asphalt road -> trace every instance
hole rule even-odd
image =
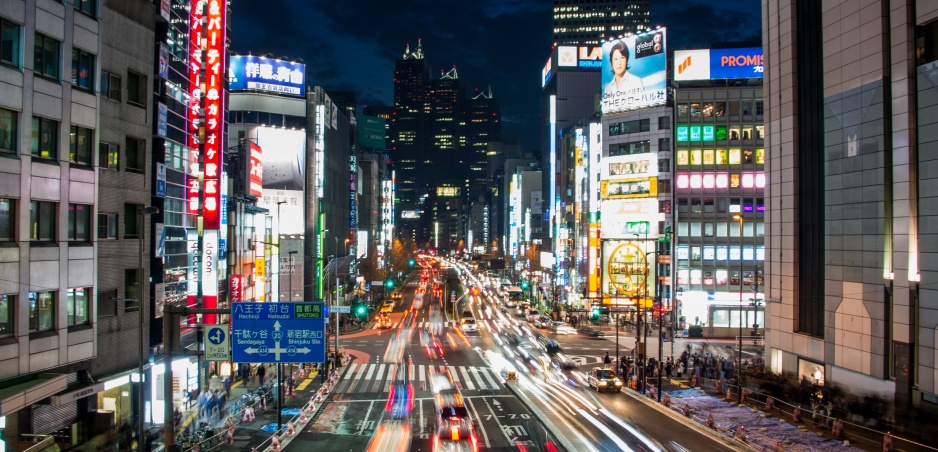
[[[439,336],[444,352],[442,357],[428,356],[421,344],[419,331],[430,325],[429,307],[439,302],[428,298],[421,309],[409,316],[405,314],[412,304],[413,292],[410,288],[391,316],[392,329],[374,329],[341,338],[342,347],[357,351],[362,358],[352,362],[319,416],[284,449],[291,450],[367,451],[373,436],[387,436],[386,428],[395,428],[408,440],[394,444],[408,443],[411,451],[432,451],[437,422],[434,394],[428,381],[431,371],[449,371],[476,423],[475,433],[481,450],[497,451],[522,450],[548,450],[542,446],[547,442],[572,451],[590,450],[603,451],[720,451],[737,449],[679,421],[626,393],[608,392],[598,393],[587,386],[584,372],[601,363],[604,352],[615,353],[615,338],[589,338],[573,335],[556,335],[546,330],[534,330],[522,319],[502,313],[494,297],[464,297],[458,311],[471,310],[481,326],[478,332],[463,334],[450,318]],[[384,360],[390,343],[406,333],[408,326],[418,333],[402,340],[405,366],[414,390],[413,410],[407,419],[390,422],[385,409],[392,381],[401,371],[397,364]],[[535,332],[557,341],[568,355],[580,365],[580,369],[563,373],[536,360],[538,356],[547,357],[532,338]],[[526,362],[516,346],[502,341],[506,331],[515,331],[529,343],[522,347],[532,358]],[[623,335],[619,353],[624,356],[634,343]],[[519,379],[506,382],[505,377],[513,369]]]

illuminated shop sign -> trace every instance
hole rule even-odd
[[[249,193],[253,196],[261,197],[263,193],[263,170],[262,149],[256,144],[252,142],[249,147]]]
[[[654,251],[656,240],[643,241],[629,240],[603,240],[603,254],[605,258],[603,262],[602,277],[602,293],[604,297],[620,297],[632,299],[641,298],[649,299],[655,296],[656,267],[653,260],[653,255],[647,253]]]
[[[257,56],[248,56],[231,56],[229,63],[229,74],[230,82],[229,89],[233,91],[254,90],[296,96],[305,96],[305,64]]]
[[[764,189],[766,182],[766,178],[764,172],[731,173],[722,172],[712,173],[678,173],[675,178],[677,189],[682,190],[715,189],[754,189]]]
[[[437,187],[436,192],[437,196],[446,197],[453,197],[458,196],[460,191],[458,187]]]
[[[601,195],[603,199],[631,198],[636,197],[653,197],[657,196],[657,177],[650,178],[617,180],[601,182]]]
[[[719,165],[729,165],[750,164],[754,163],[760,165],[765,164],[765,155],[764,148],[757,148],[753,149],[683,149],[676,151],[676,162],[678,166]]]
[[[602,66],[602,48],[599,46],[558,46],[558,67],[568,67],[591,68],[600,69]]]
[[[602,164],[602,180],[628,178],[635,178],[641,176],[645,176],[658,175],[657,159],[650,159],[647,154],[642,155],[636,155],[609,157],[603,159]]]
[[[674,51],[674,81],[742,78],[763,78],[763,49],[759,46],[749,48],[709,49],[683,50]]]

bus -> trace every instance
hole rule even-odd
[[[515,308],[522,301],[523,295],[523,291],[520,287],[516,286],[510,286],[507,291],[507,295],[505,297],[506,302],[506,306],[510,308]]]

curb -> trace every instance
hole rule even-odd
[[[737,450],[753,452],[758,450],[748,445],[727,437],[724,435],[702,426],[698,423],[685,417],[639,393],[626,389],[623,393],[669,416],[670,417],[679,421],[701,433],[705,434],[715,440]]]

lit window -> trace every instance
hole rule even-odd
[[[691,174],[690,177],[690,188],[693,189],[697,189],[701,188],[702,182],[702,175],[698,174]]]
[[[715,184],[715,175],[712,173],[706,173],[704,174],[703,175],[703,181],[702,183],[704,188],[709,189],[710,189],[714,188]]]
[[[67,323],[69,326],[89,323],[90,305],[90,294],[91,288],[71,288],[67,290]]]
[[[55,301],[53,292],[29,292],[28,318],[29,322],[29,331],[36,332],[50,330],[54,328],[54,309]]]

